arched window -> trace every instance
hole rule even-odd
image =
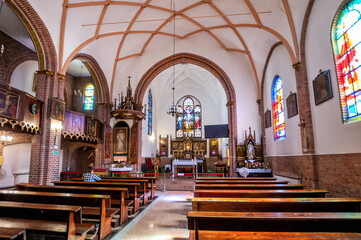
[[[83,110],[85,111],[89,111],[93,110],[94,106],[94,86],[90,83],[86,85],[84,89],[84,99]]]
[[[148,135],[152,135],[152,95],[151,90],[149,90],[148,94],[148,98],[147,115],[147,129]]]
[[[278,140],[286,138],[285,121],[284,107],[283,98],[283,88],[282,79],[278,76],[276,76],[273,82],[272,89],[272,107],[273,111],[274,133],[274,140]]]
[[[361,29],[361,0],[353,0],[344,5],[339,12],[334,21],[332,32],[333,47],[337,73],[343,116],[344,123],[353,122],[361,120],[361,83],[360,79],[361,75],[361,67],[360,69],[361,61],[361,37],[360,33]]]
[[[176,137],[202,137],[202,128],[201,124],[202,116],[202,109],[199,100],[194,97],[188,95],[181,98],[177,103],[176,126]]]

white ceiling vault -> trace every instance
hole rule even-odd
[[[208,42],[215,42],[205,51],[214,51],[213,46],[234,56],[239,56],[241,64],[246,64],[252,77],[246,81],[253,81],[259,99],[260,89],[260,80],[266,57],[271,46],[275,43],[281,41],[286,48],[292,63],[299,62],[299,40],[304,14],[308,1],[304,0],[126,0],[122,1],[110,0],[63,0],[62,5],[60,0],[55,1],[41,0],[28,0],[46,24],[51,34],[57,50],[59,63],[58,72],[64,74],[73,58],[78,53],[87,53],[96,58],[105,73],[112,95],[117,91],[116,84],[126,80],[127,69],[134,59],[145,57],[145,60],[136,60],[149,68],[158,61],[172,54],[174,13],[172,3],[174,1],[175,9],[175,34],[177,47],[185,52],[198,54],[202,52],[200,45],[193,43],[201,41],[206,49]],[[137,75],[138,81],[147,69]],[[209,60],[217,62],[215,58]]]

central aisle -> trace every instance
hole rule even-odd
[[[187,211],[191,210],[191,202],[186,200],[194,195],[191,191],[178,191],[158,192],[157,190],[156,195],[159,196],[155,201],[142,212],[130,223],[115,236],[111,240],[116,240],[120,239],[125,240],[185,240],[189,239],[189,232],[187,228],[187,220],[186,215]]]

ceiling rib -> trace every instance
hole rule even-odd
[[[247,45],[244,40],[240,34],[236,29],[232,23],[223,13],[220,9],[213,4],[214,3],[209,2],[208,5],[212,7],[224,20],[232,30],[235,34],[242,44],[246,52],[250,62],[251,66],[252,67],[256,83],[257,91],[257,99],[260,99],[260,91],[259,80],[256,68],[252,57],[251,53],[248,48]]]
[[[111,0],[107,0],[106,2],[107,2],[104,6],[104,7],[101,13],[97,26],[95,33],[95,37],[97,38],[99,34],[100,29],[103,21]]]
[[[288,0],[282,0],[286,13],[288,21],[292,36],[293,41],[294,49],[296,56],[297,60],[299,60],[299,50],[297,38],[295,27],[293,19],[292,13],[289,6]]]
[[[60,39],[59,48],[59,69],[62,74],[63,73],[76,53],[80,51],[84,47],[97,39],[110,36],[123,35],[119,45],[114,64],[111,85],[111,95],[113,90],[114,80],[117,66],[117,62],[133,57],[142,55],[149,44],[156,34],[174,37],[174,34],[159,31],[174,17],[172,16],[167,19],[154,31],[145,30],[131,31],[131,29],[138,18],[145,8],[149,8],[169,13],[173,13],[174,10],[148,4],[152,1],[150,0],[144,3],[138,3],[123,1],[114,1],[110,0],[95,2],[90,2],[69,4],[68,0],[64,0],[63,5],[63,13],[62,18]],[[258,28],[267,31],[282,41],[289,53],[293,63],[297,62],[299,55],[296,33],[292,16],[287,0],[282,0],[284,5],[293,39],[294,50],[283,36],[271,28],[263,26],[258,14],[249,0],[244,0],[250,12],[246,14],[252,14],[257,24],[232,24],[226,15],[211,2],[211,0],[203,0],[189,6],[177,12],[175,14],[192,23],[199,28],[199,29],[181,36],[179,35],[175,35],[176,38],[183,39],[195,34],[202,32],[206,32],[219,43],[222,48],[228,51],[233,51],[247,54],[256,77],[258,79],[255,69],[255,65],[247,47],[242,37],[236,29],[236,28],[243,27]],[[67,12],[69,8],[73,8],[93,6],[103,6],[104,6],[97,24],[96,25],[95,35],[78,46],[68,57],[62,68],[64,42],[65,36],[65,29],[67,17]],[[102,25],[108,23],[103,23],[104,17],[110,5],[118,5],[137,6],[140,8],[129,24],[126,31],[112,32],[103,34],[99,34]],[[210,16],[196,17],[190,17],[182,13],[197,7],[201,6],[208,3],[224,20],[227,24],[226,25],[206,27],[199,23],[193,18],[201,18],[208,17]],[[152,34],[150,36],[139,53],[134,54],[119,58],[119,55],[128,34]],[[231,48],[227,48],[223,42],[214,34],[210,31],[213,29],[221,29],[224,28],[231,28],[243,46],[245,50]],[[296,56],[294,55],[296,51]]]
[[[124,34],[118,47],[115,59],[113,68],[113,72],[111,82],[110,94],[110,98],[112,98],[114,83],[115,76],[117,67],[117,60],[119,57],[120,52],[122,47],[129,32],[134,24],[136,19],[138,18],[141,13],[147,6],[151,1],[152,0],[147,0],[143,6],[139,9],[133,18],[131,22],[128,26],[125,34]]]
[[[258,15],[258,14],[249,0],[244,0],[246,4],[253,16],[258,26],[262,26],[262,23]]]
[[[63,51],[64,47],[65,29],[66,23],[68,8],[68,0],[64,0],[63,3],[63,7],[61,23],[60,35],[59,48],[59,59],[58,68],[60,73],[62,72],[63,60]]]

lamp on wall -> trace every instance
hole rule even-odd
[[[2,146],[4,146],[10,143],[11,141],[12,143],[13,138],[12,136],[7,134],[6,132],[2,132],[2,134],[0,138],[0,142]]]
[[[172,91],[173,101],[171,105],[167,107],[167,114],[174,116],[176,115],[176,111],[177,111],[175,103],[174,105],[174,101],[175,83],[175,63],[173,66],[173,74],[172,76],[173,80],[173,84]],[[175,4],[173,0],[173,3],[173,38],[173,56],[175,61],[175,42],[176,38],[175,33],[175,19],[176,15],[175,10]]]
[[[82,92],[79,88],[78,90],[74,89],[74,95],[77,96],[82,97]],[[81,66],[80,73],[80,78],[82,78],[82,74],[84,65],[83,66],[83,61],[81,61],[81,65],[80,68]]]

